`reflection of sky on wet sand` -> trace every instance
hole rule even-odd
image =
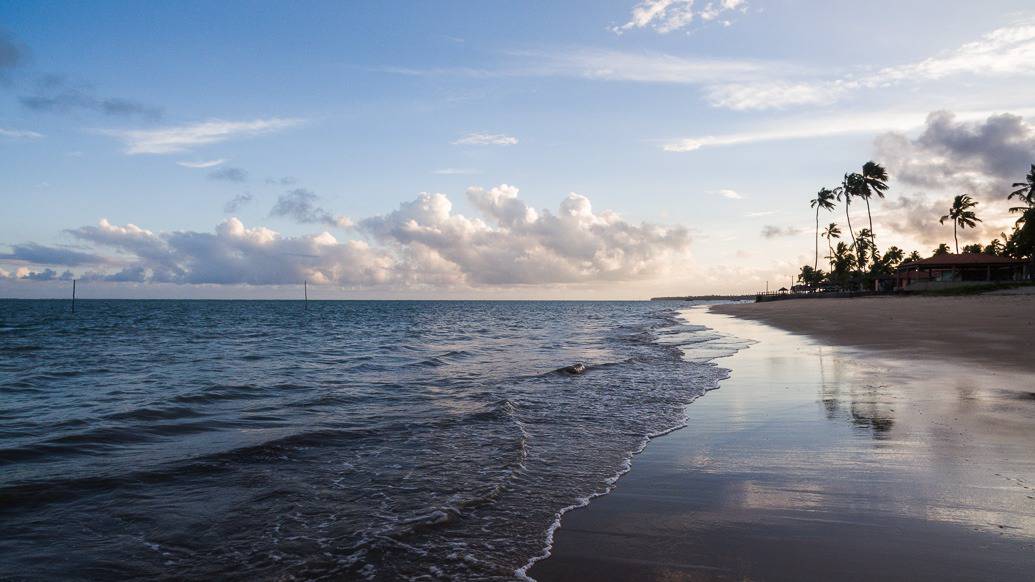
[[[920,359],[908,361],[893,360],[858,351],[830,347],[766,326],[696,309],[686,313],[687,320],[759,342],[719,364],[734,369],[730,380],[737,388],[715,392],[690,407],[691,423],[723,425],[705,450],[691,450],[684,463],[708,472],[763,474],[763,479],[747,479],[739,483],[741,498],[726,501],[754,509],[839,512],[875,512],[957,524],[1002,535],[1035,539],[1035,400],[1029,396],[1034,383],[1030,376]],[[734,435],[767,431],[763,437],[750,439],[750,447]]]

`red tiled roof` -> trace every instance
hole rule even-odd
[[[937,255],[917,261],[908,261],[901,264],[899,268],[908,267],[962,266],[1002,265],[1023,263],[1028,262],[1024,259],[1018,259],[981,253],[963,253],[961,254],[947,254]]]

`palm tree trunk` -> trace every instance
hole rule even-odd
[[[846,197],[845,209],[846,213],[846,218],[850,233],[850,235],[853,241],[852,248],[854,253],[856,247],[856,241],[852,227],[850,219],[850,215],[849,210],[850,202],[848,198]]]
[[[957,231],[957,224],[958,223],[954,222],[954,237],[956,250],[956,254],[959,254],[959,249]]]
[[[816,223],[815,246],[814,271],[818,268],[818,249],[819,227],[818,217],[819,211],[819,205],[817,205],[816,212]]]
[[[833,249],[830,238],[828,236],[828,254],[829,272],[833,274]]]
[[[869,223],[870,235],[872,246],[871,252],[873,255],[874,260],[876,260],[876,250],[875,233],[873,227],[872,220],[872,216],[869,203],[869,198],[864,198],[866,205]]]

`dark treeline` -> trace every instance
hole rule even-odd
[[[880,251],[873,225],[870,203],[871,197],[884,198],[888,192],[888,174],[880,164],[872,161],[865,163],[860,172],[845,173],[837,188],[821,188],[809,204],[815,211],[816,239],[814,264],[802,266],[797,280],[807,286],[834,285],[845,289],[870,288],[874,280],[892,276],[899,265],[924,258],[918,249],[908,253],[894,245]],[[1010,234],[1004,232],[986,244],[978,243],[959,246],[959,231],[976,226],[981,220],[977,215],[978,202],[965,193],[955,196],[951,205],[940,219],[941,224],[952,222],[954,247],[944,242],[931,251],[932,255],[955,253],[985,253],[991,255],[1030,259],[1035,255],[1035,163],[1023,180],[1012,184],[1012,191],[1005,193],[1007,202],[1017,201],[1018,205],[1010,207],[1010,212],[1019,215]],[[832,212],[838,203],[843,205],[848,237],[836,221],[820,231],[820,210]],[[853,227],[851,209],[852,202],[865,203],[867,226],[858,230]],[[820,239],[825,239],[827,246],[827,270],[820,269]]]

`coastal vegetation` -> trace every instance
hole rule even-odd
[[[877,281],[891,277],[901,264],[922,260],[923,256],[917,249],[908,253],[894,245],[882,250],[877,244],[870,201],[874,197],[884,199],[889,192],[889,174],[882,165],[873,160],[862,165],[861,171],[844,173],[840,185],[832,189],[821,187],[809,203],[814,210],[815,232],[814,265],[803,265],[797,277],[799,284],[811,288],[829,287],[849,290],[872,289]],[[997,256],[1025,259],[1035,258],[1035,163],[1023,180],[1012,184],[1007,200],[1016,203],[1008,210],[1018,216],[1011,233],[1004,232],[986,244],[976,243],[959,245],[959,231],[974,228],[983,220],[977,214],[978,202],[966,193],[956,195],[939,223],[952,222],[955,247],[943,242],[931,251],[930,256],[966,253],[980,253]],[[842,204],[849,239],[843,241],[841,226],[835,221],[820,231],[820,211],[834,212],[838,203]],[[852,223],[852,201],[863,201],[867,214],[867,227],[856,231]],[[828,250],[826,271],[819,268],[820,237],[826,240]]]

